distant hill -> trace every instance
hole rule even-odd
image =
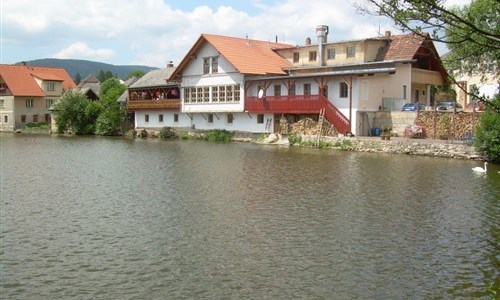
[[[83,80],[89,75],[97,76],[102,69],[104,72],[109,71],[121,79],[125,79],[129,73],[136,70],[140,70],[146,73],[157,68],[138,65],[113,65],[94,61],[71,59],[57,59],[49,58],[45,59],[41,59],[26,61],[26,64],[33,66],[59,67],[64,68],[74,80],[78,72]],[[15,63],[20,65],[21,63]]]

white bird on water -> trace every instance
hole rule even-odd
[[[482,173],[486,173],[487,171],[487,167],[488,163],[486,162],[484,162],[484,168],[478,167],[476,167],[472,168],[473,171]]]

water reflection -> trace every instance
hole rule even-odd
[[[500,177],[494,165],[486,176],[470,172],[476,162],[397,155],[355,153],[315,149],[271,147],[246,144],[212,144],[199,142],[68,137],[32,137],[1,135],[2,172],[1,293],[6,298],[57,299],[118,298],[122,299],[201,298],[337,298],[488,298],[487,285],[498,279],[498,224]]]

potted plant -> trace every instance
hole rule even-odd
[[[390,140],[391,134],[391,132],[392,128],[390,127],[385,127],[382,129],[381,138],[383,140]]]

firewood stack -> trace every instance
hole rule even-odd
[[[477,112],[476,113],[470,112],[446,112],[424,111],[419,113],[414,125],[424,126],[428,138],[439,139],[461,139],[468,133],[473,133],[480,119],[481,113]]]

